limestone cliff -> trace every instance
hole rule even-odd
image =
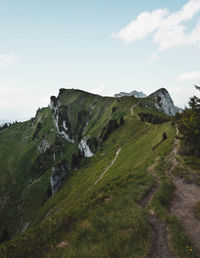
[[[66,159],[64,159],[56,165],[52,167],[52,171],[50,180],[52,192],[53,195],[55,195],[62,185],[64,179],[67,174],[68,170],[69,172],[70,167]]]
[[[162,88],[158,90],[150,95],[150,96],[153,100],[154,106],[160,111],[161,111],[170,116],[174,116],[178,110],[177,106],[176,108],[173,101],[169,93],[165,88]]]

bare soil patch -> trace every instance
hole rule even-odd
[[[200,250],[200,222],[196,215],[195,210],[197,204],[200,200],[200,189],[197,185],[193,184],[189,184],[184,181],[184,179],[173,177],[173,183],[174,183],[176,187],[175,194],[172,204],[171,209],[171,213],[175,215],[183,224],[184,226],[186,231],[191,238],[192,241],[196,247],[196,248]]]
[[[186,231],[191,238],[192,241],[198,250],[200,250],[200,222],[195,212],[197,205],[197,204],[200,200],[200,187],[194,183],[188,182],[183,178],[175,177],[172,173],[175,167],[178,163],[176,157],[176,156],[178,152],[178,144],[179,140],[175,138],[174,148],[170,157],[169,160],[172,164],[172,166],[170,170],[169,171],[169,176],[171,177],[176,188],[174,198],[170,209],[171,213],[177,217],[182,223]],[[178,131],[177,129],[177,133],[178,135]],[[192,170],[191,173],[192,175]]]
[[[171,252],[169,248],[168,241],[168,236],[167,225],[165,222],[161,222],[158,217],[154,212],[154,211],[150,210],[149,213],[149,220],[152,227],[152,233],[153,231],[152,239],[152,243],[151,248],[149,254],[149,258],[173,258],[175,257]],[[160,184],[161,184],[159,179],[155,173],[154,170],[154,166],[150,166],[148,170],[153,176],[156,182],[156,184],[150,189],[141,202],[141,206],[144,208],[148,206],[151,202],[153,196],[159,188]]]

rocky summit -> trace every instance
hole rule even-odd
[[[169,93],[165,88],[162,88],[158,90],[150,95],[153,99],[155,107],[159,110],[164,112],[164,113],[168,115],[173,116],[178,112],[178,108],[176,107],[175,106],[173,101]]]

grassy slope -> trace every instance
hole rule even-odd
[[[0,211],[0,219],[5,222],[0,224],[0,232],[6,228],[11,236],[15,235],[18,232],[25,226],[27,222],[31,222],[38,210],[43,204],[49,182],[50,170],[43,171],[41,176],[40,171],[32,171],[31,167],[39,156],[40,154],[37,148],[40,142],[45,138],[50,145],[54,144],[56,137],[56,131],[53,124],[51,114],[48,108],[41,110],[34,121],[29,121],[16,124],[4,130],[0,131],[0,199],[1,208]],[[37,125],[39,121],[42,123],[42,127],[39,131],[36,139],[32,140],[34,133],[37,129]],[[70,151],[71,145],[67,144],[63,141],[64,148],[68,148],[68,158],[72,158]],[[62,158],[63,154],[59,154],[57,157],[58,160]]]
[[[84,167],[76,171],[72,171],[61,190],[53,197],[49,199],[39,211],[31,229],[27,230],[23,235],[1,246],[0,252],[3,256],[10,257],[21,256],[25,255],[29,257],[100,257],[104,256],[125,257],[131,257],[134,252],[134,257],[143,257],[147,254],[151,240],[151,229],[148,222],[148,214],[146,210],[141,209],[139,204],[141,199],[153,184],[153,178],[147,171],[148,166],[152,164],[157,157],[161,158],[170,152],[175,134],[175,130],[168,122],[160,125],[152,125],[141,123],[138,117],[130,115],[130,108],[137,100],[133,98],[122,98],[119,103],[115,100],[108,109],[109,113],[105,113],[106,119],[110,114],[112,105],[118,106],[118,110],[112,115],[118,117],[125,115],[125,124],[115,131],[104,144],[102,151],[97,153],[94,157],[87,159],[84,164]],[[114,158],[115,154],[119,147],[122,148],[118,158],[115,163],[99,182],[87,193],[88,190]],[[164,131],[167,133],[168,137],[156,150],[152,151],[152,147],[156,145],[160,140]],[[63,249],[57,245],[63,240],[68,247]],[[99,130],[98,125],[95,134]]]
[[[72,154],[77,150],[77,144],[69,144],[58,136],[52,120],[52,115],[49,108],[44,108],[39,111],[35,120],[16,124],[4,130],[0,131],[0,220],[4,222],[0,224],[0,234],[6,228],[12,237],[22,230],[27,224],[31,222],[38,210],[43,204],[47,194],[46,193],[49,183],[49,179],[52,165],[65,157],[70,163]],[[108,98],[104,98],[86,93],[70,90],[61,95],[60,94],[61,102],[64,97],[64,103],[69,105],[71,119],[73,122],[73,115],[74,117],[74,127],[79,127],[77,115],[78,111],[83,109],[87,110],[88,106],[96,103],[94,111],[94,115],[92,119],[92,123],[96,123],[103,115],[104,124],[108,119],[111,112],[111,106],[115,99]],[[37,171],[32,172],[32,165],[37,162],[37,160],[40,155],[38,147],[42,140],[46,139],[50,146],[56,143],[57,137],[59,137],[60,145],[60,151],[57,151],[55,162],[52,162],[52,158],[53,154],[51,154],[46,162],[50,162],[50,167],[40,173],[40,168],[38,167]],[[34,140],[32,138],[37,129],[37,124],[40,122],[42,126]]]
[[[117,100],[114,98],[107,97],[103,97],[78,90],[65,90],[59,94],[58,98],[62,105],[67,106],[69,111],[68,112],[69,119],[72,127],[75,132],[84,124],[89,121],[84,131],[84,134],[88,134],[91,136],[97,136],[105,125],[111,116],[112,111],[112,107],[116,104]],[[78,113],[81,115],[78,117]]]

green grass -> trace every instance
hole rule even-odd
[[[72,171],[62,188],[54,197],[50,198],[40,210],[33,224],[33,228],[28,230],[25,235],[26,241],[22,237],[10,242],[5,250],[11,252],[11,245],[15,245],[15,252],[22,254],[24,253],[57,257],[92,257],[95,253],[95,257],[110,256],[118,257],[129,256],[134,253],[136,257],[144,257],[148,252],[151,242],[151,229],[148,222],[148,215],[139,205],[140,201],[148,190],[154,184],[152,176],[147,171],[148,166],[153,163],[156,156],[162,156],[167,154],[174,137],[174,129],[168,122],[160,125],[147,125],[139,121],[138,117],[134,116],[130,116],[130,106],[128,106],[125,118],[125,124],[115,131],[103,145],[103,150],[88,160],[84,167],[76,171]],[[116,151],[120,146],[122,149],[115,163],[99,182],[86,194],[87,190],[97,179],[115,156]],[[167,131],[168,139],[161,144],[156,150],[152,152],[152,147],[161,140],[163,131]],[[69,248],[64,249],[56,247],[59,241],[69,241]],[[27,249],[24,244],[28,240],[30,252]],[[69,218],[73,221],[70,225],[70,227],[66,224]],[[40,243],[38,243],[38,235],[41,230]],[[38,246],[33,250],[32,246]]]
[[[158,190],[154,195],[151,203],[148,209],[154,210],[161,220],[166,222],[168,226],[170,234],[170,245],[177,257],[191,258],[195,258],[199,257],[198,252],[192,243],[189,237],[186,233],[181,223],[175,216],[171,215],[169,210],[174,194],[174,185],[171,181],[166,174],[170,168],[170,164],[166,158],[161,158],[158,162],[157,166],[154,168],[157,174],[160,179],[161,184]]]
[[[152,234],[149,222],[147,209],[142,209],[140,202],[149,190],[155,183],[153,176],[148,172],[148,167],[158,161],[155,170],[162,183],[155,195],[149,208],[154,210],[159,216],[169,224],[172,246],[180,257],[194,257],[194,251],[187,250],[186,245],[192,247],[179,222],[173,217],[169,216],[169,208],[174,190],[173,184],[165,175],[170,166],[165,161],[165,157],[172,151],[175,134],[175,130],[169,122],[157,125],[142,123],[137,115],[130,116],[130,108],[139,101],[133,97],[116,99],[112,98],[105,98],[75,90],[66,90],[59,96],[59,100],[68,107],[69,115],[73,129],[77,128],[77,113],[84,109],[91,112],[91,119],[85,131],[86,136],[98,136],[110,118],[119,120],[122,115],[126,123],[113,132],[103,144],[101,149],[93,157],[82,160],[82,167],[77,170],[71,170],[59,192],[44,203],[45,192],[48,185],[51,168],[47,169],[41,176],[37,177],[30,176],[27,161],[34,162],[38,155],[37,148],[38,144],[45,136],[50,145],[54,143],[58,137],[54,127],[49,109],[42,109],[31,127],[31,121],[16,125],[20,128],[18,134],[16,128],[12,127],[0,133],[0,140],[2,139],[3,150],[0,148],[2,162],[0,176],[5,181],[0,181],[0,192],[4,184],[10,184],[15,176],[18,180],[14,192],[13,201],[20,197],[21,213],[18,219],[30,220],[31,224],[27,231],[0,246],[0,257],[143,257],[147,257],[151,244]],[[62,146],[56,161],[64,157],[70,160],[72,153],[77,149],[77,144],[67,144],[60,138]],[[113,165],[96,185],[93,184],[110,164],[119,148],[121,148],[120,154]],[[36,140],[30,141],[37,124],[41,119],[42,127]],[[6,219],[6,211],[13,212],[15,208],[14,204],[5,209],[5,215],[0,219]],[[23,142],[17,147],[17,143],[27,135],[27,142]],[[168,135],[167,139],[161,142],[163,131]],[[68,246],[64,248],[60,246],[63,241]],[[12,154],[13,145],[17,154]],[[153,152],[152,149],[155,145],[159,145]],[[113,107],[117,108],[115,112],[111,112]],[[82,119],[85,124],[86,114]],[[158,112],[152,107],[152,112]],[[136,113],[142,111],[137,108]],[[3,167],[6,171],[3,174]],[[14,216],[9,218],[14,220]],[[182,256],[186,254],[191,256]],[[7,157],[7,153],[11,154]]]
[[[38,114],[36,120],[16,124],[0,132],[0,203],[2,203],[0,211],[0,219],[5,222],[0,224],[0,235],[6,226],[10,236],[15,235],[26,223],[31,223],[39,209],[43,204],[46,195],[46,191],[49,183],[50,170],[48,169],[42,171],[42,175],[40,171],[32,171],[31,167],[36,161],[40,154],[37,148],[42,139],[46,138],[50,146],[55,143],[56,137],[56,132],[53,124],[51,115],[48,108],[43,108]],[[65,157],[70,160],[75,147],[67,144],[61,138],[63,153],[56,154],[57,160],[62,159],[64,155]],[[42,127],[39,131],[36,139],[32,141],[32,137],[36,128],[38,121],[41,121]],[[66,148],[68,150],[67,154],[64,152]]]

